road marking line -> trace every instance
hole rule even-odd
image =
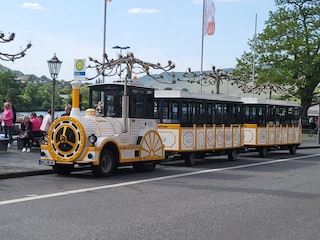
[[[183,177],[202,174],[216,172],[231,170],[251,167],[271,164],[291,161],[300,159],[313,157],[320,156],[320,154],[313,154],[315,155],[302,156],[293,158],[281,159],[263,162],[248,164],[237,166],[227,167],[223,168],[211,169],[204,170],[173,175],[140,180],[133,181],[108,185],[72,190],[67,191],[48,194],[33,196],[31,196],[15,199],[0,201],[0,205],[6,205],[10,204],[23,202],[36,200],[56,197],[68,195],[94,191],[119,187],[134,185],[138,184],[151,182],[164,180]]]

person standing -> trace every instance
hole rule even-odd
[[[13,112],[13,124],[17,123],[16,122],[16,110],[14,106],[13,107],[12,99],[10,98],[6,101],[9,102],[11,104],[11,108]]]
[[[10,148],[13,142],[13,123],[14,115],[12,110],[11,105],[9,102],[5,102],[4,105],[4,110],[0,119],[1,122],[2,120],[4,124],[3,129],[4,127],[5,138],[9,137],[9,141],[8,146]]]
[[[52,124],[51,109],[48,109],[47,113],[48,113],[43,119],[42,123],[40,127],[40,129],[44,134],[48,134],[47,133],[49,129],[51,124]]]
[[[69,106],[68,104],[65,108],[65,112],[60,116],[70,116],[71,108],[70,104]]]

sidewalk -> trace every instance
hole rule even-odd
[[[38,164],[40,157],[40,148],[32,148],[30,153],[23,152],[17,149],[16,140],[12,146],[5,151],[0,151],[0,179],[7,178],[17,177],[22,176],[36,175],[53,173],[52,167],[48,166],[42,166]]]
[[[32,148],[30,153],[24,153],[17,149],[16,141],[7,151],[0,151],[0,179],[16,177],[25,176],[35,175],[48,174],[53,173],[52,167],[48,166],[43,166],[38,164],[38,160],[40,159],[40,148]],[[306,134],[303,134],[302,143],[299,148],[316,148],[320,147],[317,143],[317,135],[310,137]]]

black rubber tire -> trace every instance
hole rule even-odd
[[[238,157],[238,153],[236,149],[232,149],[227,151],[228,159],[230,161],[236,161]]]
[[[157,162],[155,161],[149,161],[145,162],[141,162],[135,163],[133,165],[134,170],[138,171],[139,172],[146,172],[153,171],[155,169]]]
[[[295,145],[290,145],[289,148],[289,152],[291,155],[295,155],[297,150],[297,146]]]
[[[116,167],[115,159],[113,154],[110,150],[106,149],[101,153],[100,160],[100,161],[99,165],[93,165],[92,168],[92,172],[95,177],[107,177],[111,175]]]
[[[194,166],[196,163],[196,154],[194,153],[185,153],[183,156],[185,160],[185,165],[188,166]]]
[[[268,155],[268,148],[266,147],[260,147],[259,150],[259,156],[262,158],[266,158]]]

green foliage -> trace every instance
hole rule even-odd
[[[37,111],[45,111],[51,107],[52,91],[52,82],[43,76],[40,81],[33,75],[30,75],[23,77],[16,78],[15,72],[10,71],[0,72],[0,101],[4,102],[10,97],[13,101],[14,105],[18,111],[26,112]],[[66,104],[71,104],[71,92],[72,88],[70,82],[58,81],[56,83],[56,91],[55,95],[56,111],[63,110]],[[66,95],[67,97],[66,99],[61,96]],[[28,76],[32,76],[31,78]]]
[[[81,108],[83,109],[87,109],[89,106],[89,87],[86,85],[82,85],[80,88],[80,92],[82,96],[81,99],[81,105],[82,103]]]
[[[273,91],[277,92],[285,90],[287,94],[300,99],[303,107],[303,116],[305,116],[307,111],[313,100],[315,95],[314,91],[319,83],[320,58],[319,54],[320,48],[319,34],[320,24],[320,1],[306,0],[275,0],[276,4],[279,6],[278,10],[269,14],[269,18],[266,22],[266,26],[263,32],[257,36],[256,41],[251,40],[249,43],[252,49],[252,53],[244,53],[241,59],[237,59],[238,63],[234,75],[240,77],[245,83],[244,85],[252,84],[252,71],[254,46],[256,50],[255,59],[255,89],[264,86],[267,90],[267,86]],[[244,89],[249,89],[245,86]]]
[[[15,76],[12,72],[8,71],[6,72],[0,73],[0,99],[3,103],[4,102],[9,98],[11,98],[14,102],[16,99],[16,95],[17,97],[20,93],[19,85],[15,80]]]

